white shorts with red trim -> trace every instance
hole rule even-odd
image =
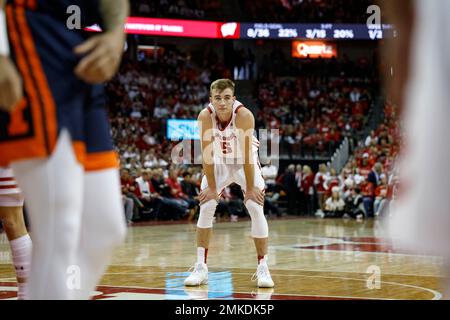
[[[18,186],[16,181],[10,168],[0,168],[0,207],[12,207],[23,206],[24,199],[23,198],[22,193]]]
[[[231,164],[215,164],[214,168],[216,187],[217,191],[220,195],[226,187],[233,183],[240,185],[244,193],[246,189],[246,181],[244,169],[243,165]],[[255,153],[254,178],[254,186],[261,190],[265,190],[265,183],[262,175],[257,153]],[[201,190],[207,189],[208,185],[206,176],[203,176],[201,184]]]
[[[18,193],[14,194],[8,194],[0,195],[0,207],[22,207],[24,203],[24,199],[21,193]]]

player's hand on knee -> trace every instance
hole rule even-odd
[[[84,81],[91,84],[95,84],[102,83],[111,79],[117,71],[120,64],[123,52],[125,35],[123,33],[117,32],[105,32],[105,33],[93,36],[75,48],[74,51],[77,55],[85,55],[77,65],[74,71],[77,76]]]
[[[219,199],[219,197],[216,190],[213,190],[209,188],[202,190],[199,195],[198,198],[199,202],[200,200],[200,205],[209,201],[210,200],[214,200],[218,201]]]
[[[22,81],[20,76],[16,68],[12,62],[9,57],[0,55],[0,109],[8,112],[12,111],[19,101],[22,99],[23,95]]]
[[[262,206],[264,205],[264,191],[257,188],[246,189],[244,200],[244,205],[247,201],[248,200],[252,200],[258,204]]]

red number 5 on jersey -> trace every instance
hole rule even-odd
[[[232,153],[232,150],[230,142],[224,141],[222,141],[222,150],[223,154],[228,154]]]

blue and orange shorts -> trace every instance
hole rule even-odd
[[[80,59],[73,52],[73,48],[86,40],[88,36],[79,30],[69,30],[63,21],[47,13],[33,10],[26,5],[27,1],[9,1],[6,7],[6,13],[11,55],[23,79],[24,96],[12,113],[0,112],[0,166],[5,166],[14,161],[49,157],[54,150],[60,132],[65,128],[69,131],[78,161],[83,164],[86,171],[99,170],[118,167],[118,158],[113,146],[107,112],[103,85],[90,85],[77,78],[73,72]]]

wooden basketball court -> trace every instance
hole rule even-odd
[[[251,278],[256,269],[256,254],[250,234],[250,221],[216,223],[208,256],[209,284],[198,288],[185,288],[183,282],[195,260],[195,224],[139,224],[129,228],[126,243],[116,251],[113,260],[96,292],[96,299],[305,299],[443,299],[442,291],[439,287],[442,259],[438,257],[411,254],[394,248],[383,236],[378,221],[357,222],[353,220],[331,219],[304,219],[285,218],[269,220],[270,236],[269,265],[275,285],[275,289],[258,289]],[[0,235],[0,299],[15,299],[16,293],[14,271],[12,267],[7,239],[4,233]]]

